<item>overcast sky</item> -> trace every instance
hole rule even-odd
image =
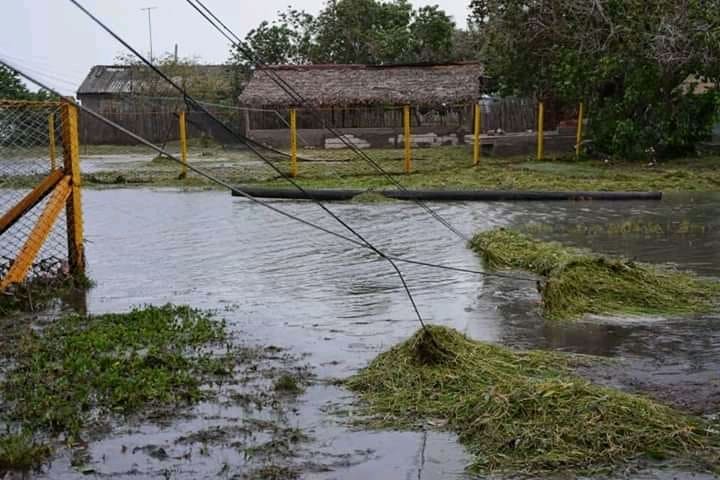
[[[124,53],[121,46],[67,0],[3,0],[3,16],[0,31],[0,57],[38,77],[68,96],[74,93],[92,65],[112,63],[118,54]],[[229,49],[228,42],[214,30],[183,0],[79,0],[82,4],[143,53],[149,50],[147,14],[140,8],[154,6],[158,8],[152,11],[153,47],[155,55],[172,50],[177,42],[181,56],[196,56],[206,63],[221,63],[227,60]],[[290,0],[205,0],[204,3],[241,37],[263,20],[270,20],[276,17],[276,12],[287,8]],[[465,25],[468,0],[451,0],[433,1],[411,0],[415,6],[439,4],[461,26]],[[292,4],[294,8],[303,9],[314,14],[320,10],[325,0],[300,0]]]

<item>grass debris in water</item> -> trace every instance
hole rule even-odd
[[[20,432],[18,433],[9,433],[5,435],[0,434],[0,476],[6,471],[15,470],[27,470],[39,466],[51,453],[50,447],[44,444],[36,442],[28,432]]]
[[[699,278],[694,275],[662,266],[656,266],[595,254],[555,243],[539,241],[520,233],[504,229],[497,229],[476,234],[471,242],[471,248],[481,255],[489,267],[523,269],[547,278],[540,287],[544,317],[552,319],[572,319],[588,314],[603,314],[620,313],[645,315],[686,314],[708,311],[716,306],[720,293],[720,283]]]
[[[584,471],[599,468],[610,468],[642,456],[658,458],[692,455],[716,460],[720,435],[701,419],[687,416],[645,398],[594,385],[571,374],[569,357],[547,352],[518,352],[498,346],[473,341],[451,329],[431,325],[427,330],[421,329],[410,339],[381,354],[366,368],[346,381],[346,385],[366,400],[372,424],[382,427],[412,428],[420,424],[444,422],[449,430],[455,431],[474,457],[471,469],[479,472],[502,471],[537,473],[565,469]]]
[[[380,192],[369,190],[354,196],[351,201],[352,203],[367,204],[371,204],[390,203],[396,200],[387,197]]]
[[[30,331],[21,339],[18,348],[12,352],[11,367],[0,387],[5,409],[7,420],[21,423],[34,430],[41,429],[77,435],[89,418],[111,414],[125,415],[142,412],[145,408],[178,407],[191,404],[205,397],[201,387],[207,381],[232,370],[233,366],[208,348],[223,341],[226,337],[224,325],[207,314],[187,307],[167,305],[133,310],[129,313],[94,316],[71,315],[58,319],[42,331]]]

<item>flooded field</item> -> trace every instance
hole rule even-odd
[[[330,380],[349,376],[382,351],[407,337],[419,327],[392,268],[372,255],[223,192],[186,192],[132,189],[84,192],[89,276],[98,283],[85,300],[89,313],[126,311],[132,306],[170,302],[219,311],[238,341],[282,349],[293,357],[279,360],[311,371],[315,379],[302,395],[254,412],[233,402],[205,402],[171,420],[131,422],[99,435],[89,443],[80,471],[70,453],[60,456],[39,478],[283,478],[283,467],[310,479],[420,479],[463,478],[468,457],[452,435],[434,432],[366,432],[347,425],[354,409],[352,395]],[[593,318],[570,324],[544,322],[539,315],[535,284],[404,264],[402,268],[427,322],[453,327],[476,339],[521,348],[541,348],[612,357],[618,361],[589,368],[585,374],[600,382],[649,395],[699,414],[717,413],[720,400],[720,317],[716,314],[690,319],[656,318]],[[720,277],[720,195],[677,195],[660,202],[524,203],[437,204],[434,208],[464,233],[506,225],[527,230],[538,236],[650,262],[669,262],[707,276]],[[329,207],[382,249],[397,256],[481,270],[480,259],[441,225],[408,202],[377,205],[333,204]],[[289,451],[271,452],[238,447],[238,441],[250,445],[272,445],[277,430],[269,422],[303,433]],[[304,218],[340,231],[314,204],[281,201],[281,206]],[[682,468],[650,469],[616,475],[635,478],[689,478]],[[269,423],[252,434],[240,428],[249,421]],[[249,467],[263,469],[264,477],[248,475]]]

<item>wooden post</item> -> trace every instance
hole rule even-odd
[[[51,164],[51,170],[55,170],[57,168],[56,153],[55,128],[54,113],[51,113],[48,118],[49,147],[50,160]]]
[[[537,160],[542,160],[544,157],[544,103],[539,101],[538,108],[538,120],[537,143]]]
[[[78,119],[77,107],[69,102],[65,102],[62,107],[61,115],[62,125],[62,138],[64,157],[64,173],[70,177],[71,185],[71,191],[66,203],[67,228],[69,256],[69,265],[71,274],[76,275],[84,274],[85,266],[83,221],[81,197],[81,178],[79,152]]]
[[[290,152],[291,156],[290,161],[290,173],[291,177],[297,177],[298,173],[297,156],[297,110],[293,107],[290,111]]]
[[[579,105],[579,108],[577,124],[576,145],[576,158],[579,158],[581,150],[581,146],[583,135],[584,109],[584,104],[582,101]]]
[[[476,103],[474,108],[475,112],[474,119],[474,144],[473,153],[474,165],[476,166],[480,164],[481,156],[481,134],[482,128],[481,111],[481,107],[479,103]]]
[[[186,112],[182,110],[179,114],[179,129],[180,151],[182,163],[181,172],[181,178],[186,178],[188,169],[187,166],[188,162],[187,161],[187,143],[186,120]]]
[[[404,139],[404,169],[405,173],[411,173],[412,169],[411,136],[411,126],[410,105],[405,105],[403,109],[403,117]]]

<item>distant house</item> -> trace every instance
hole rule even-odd
[[[473,104],[478,101],[487,81],[480,63],[453,63],[434,65],[278,65],[257,69],[239,98],[240,106],[248,108],[248,122],[250,134],[259,140],[278,145],[287,144],[287,117],[289,108],[300,107],[269,75],[276,74],[296,91],[306,102],[319,110],[319,116],[301,108],[298,112],[298,125],[303,143],[312,146],[328,146],[332,136],[322,130],[323,124],[343,129],[344,133],[358,137],[360,142],[369,146],[387,146],[398,143],[402,124],[403,105],[413,106],[412,122],[414,135],[422,136],[426,143],[456,143],[464,141],[464,134],[471,129]]]
[[[99,65],[93,67],[79,88],[77,96],[81,103],[153,142],[164,142],[178,139],[177,112],[185,106],[182,99],[170,85],[157,75],[144,67],[121,65]],[[228,104],[235,103],[238,82],[233,68],[225,65],[178,65],[163,68],[166,73],[193,96],[207,101]],[[88,144],[115,144],[134,143],[127,136],[87,115],[81,115],[80,126],[81,142]],[[190,134],[199,134],[203,129],[210,135],[221,136],[224,134],[200,115],[193,114],[189,127]],[[239,120],[240,116],[237,110],[234,116]]]

